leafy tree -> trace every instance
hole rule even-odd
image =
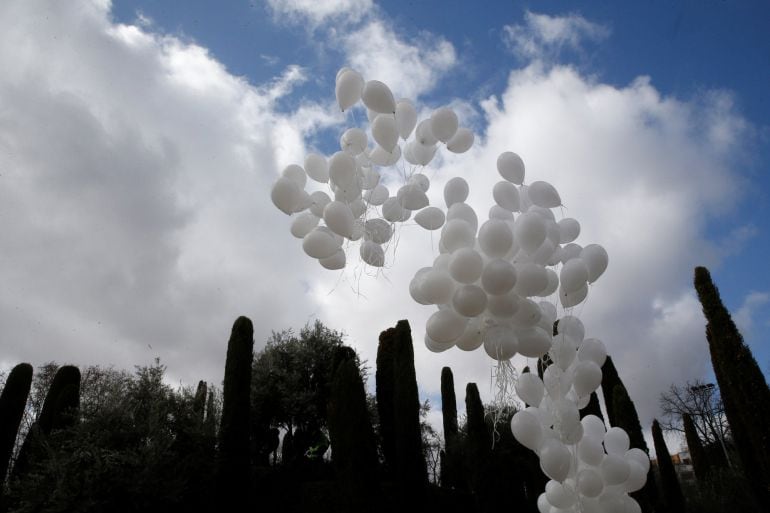
[[[693,422],[689,414],[685,413],[682,417],[686,441],[693,467],[694,474],[699,483],[704,483],[709,471],[709,464],[708,459]]]
[[[2,495],[2,489],[9,463],[14,447],[18,431],[23,415],[31,385],[33,373],[31,364],[23,363],[15,366],[7,377],[0,398],[0,495]]]
[[[394,366],[395,328],[390,328],[380,333],[376,362],[376,401],[379,423],[379,433],[384,463],[385,476],[392,477],[396,466],[396,448],[394,412],[395,403],[394,396],[395,383]]]
[[[319,320],[312,326],[305,326],[297,337],[291,329],[273,333],[265,348],[255,355],[252,371],[251,402],[253,420],[251,429],[256,453],[255,459],[265,464],[270,453],[273,429],[291,433],[296,453],[301,455],[327,437],[324,433],[327,429],[327,406],[329,402],[335,358],[339,358],[339,351],[344,348],[342,333],[327,328]],[[365,377],[365,370],[356,354],[354,361]]]
[[[53,432],[48,436],[51,441],[43,446],[47,457],[31,463],[29,470],[20,481],[12,482],[10,498],[13,511],[63,512],[78,511],[149,511],[168,510],[195,512],[207,510],[207,498],[212,493],[214,446],[207,444],[204,428],[193,408],[194,395],[188,390],[174,391],[163,382],[165,368],[156,360],[155,365],[137,368],[133,376],[113,381],[107,378],[116,376],[112,369],[94,369],[93,376],[101,376],[112,384],[98,388],[108,391],[98,407],[92,408],[79,422]],[[84,389],[84,397],[89,397],[88,389]]]
[[[445,446],[443,461],[441,465],[441,485],[448,488],[460,488],[462,481],[461,475],[462,469],[462,458],[458,436],[457,409],[453,375],[450,367],[443,367],[441,375],[442,415]]]

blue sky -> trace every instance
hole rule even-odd
[[[657,396],[672,383],[711,377],[700,309],[692,289],[692,267],[706,263],[765,373],[770,373],[770,349],[764,334],[770,321],[770,279],[765,269],[770,243],[768,208],[770,149],[770,41],[763,26],[770,14],[766,2],[485,2],[426,1],[377,3],[370,0],[226,2],[10,0],[0,5],[0,204],[0,326],[4,326],[3,369],[22,359],[37,365],[50,360],[134,366],[161,356],[175,382],[221,381],[226,333],[238,314],[254,318],[258,349],[272,330],[301,326],[315,317],[344,332],[363,357],[374,362],[377,332],[406,317],[412,324],[421,392],[436,399],[441,366],[452,365],[459,391],[464,381],[477,381],[488,400],[490,361],[481,351],[432,354],[421,345],[430,309],[413,303],[407,291],[410,278],[438,254],[429,237],[405,226],[397,252],[385,276],[322,271],[288,233],[290,221],[269,202],[269,187],[287,164],[302,162],[307,151],[335,152],[340,132],[366,118],[360,110],[346,117],[334,107],[334,78],[339,67],[351,65],[415,101],[421,116],[450,103],[476,134],[476,146],[465,155],[444,155],[430,168],[432,203],[441,204],[442,185],[453,176],[464,176],[471,185],[471,202],[479,212],[488,209],[496,156],[507,149],[523,155],[529,180],[549,180],[559,189],[569,214],[582,221],[581,244],[602,243],[610,252],[610,266],[581,311],[589,334],[605,340],[647,424],[657,413]]]

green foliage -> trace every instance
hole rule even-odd
[[[247,317],[239,317],[234,323],[228,344],[223,391],[223,403],[219,437],[219,446],[217,466],[217,478],[218,498],[224,507],[248,505],[248,492],[250,480],[250,406],[251,377],[253,354],[253,325]]]
[[[619,376],[611,356],[608,355],[602,368],[602,378],[601,387],[607,413],[607,421],[610,426],[618,426],[618,420],[615,414],[613,394],[616,387],[620,387],[622,393],[628,396],[625,386]]]
[[[441,375],[442,417],[445,442],[445,452],[441,466],[441,485],[448,488],[462,488],[462,456],[458,439],[457,409],[453,375],[450,367],[443,367]]]
[[[685,502],[679,481],[659,424],[657,420],[653,420],[652,429],[652,433],[657,460],[664,500],[668,511],[685,513]]]
[[[23,363],[15,366],[8,376],[0,396],[0,495],[2,495],[2,488],[8,468],[9,461],[11,457],[31,386],[33,373],[31,364]]]
[[[704,483],[709,472],[709,464],[708,459],[696,430],[695,426],[689,414],[684,413],[682,417],[686,441],[693,467],[694,474],[699,483]]]
[[[770,508],[770,492],[767,484],[770,480],[770,432],[767,428],[770,423],[770,393],[765,378],[727,310],[722,303],[718,290],[712,281],[709,271],[703,267],[697,267],[695,271],[694,284],[707,321],[706,331],[712,362],[734,441],[739,452],[745,475],[751,482],[758,501],[766,508]]]
[[[254,458],[260,465],[267,465],[273,439],[273,429],[291,432],[296,446],[296,452],[300,457],[325,438],[324,432],[327,427],[327,407],[330,397],[331,383],[335,360],[351,355],[363,374],[364,369],[355,353],[343,345],[343,334],[325,327],[319,320],[312,326],[305,326],[297,336],[290,330],[274,333],[264,349],[255,355],[252,373],[252,437],[254,444]]]
[[[94,368],[88,383],[98,390],[107,391],[97,408],[91,403],[81,421],[52,433],[43,447],[47,457],[32,463],[22,480],[13,482],[11,490],[12,511],[67,512],[90,511],[155,511],[169,509],[193,512],[205,510],[207,497],[211,494],[214,454],[214,447],[207,444],[205,431],[194,411],[192,394],[184,390],[175,392],[162,382],[165,369],[156,359],[155,365],[138,368],[133,376],[111,370]],[[84,384],[84,398],[93,394]]]

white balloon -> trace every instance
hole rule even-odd
[[[343,112],[355,104],[361,98],[364,82],[360,74],[352,69],[349,69],[338,75],[335,88],[335,93],[338,105]]]
[[[316,191],[310,194],[311,201],[310,210],[315,216],[319,217],[323,217],[323,211],[325,207],[331,200],[331,199],[325,192],[321,191]]]
[[[440,353],[445,351],[449,349],[454,346],[454,343],[452,342],[444,344],[436,342],[432,339],[426,334],[424,338],[425,345],[428,350],[435,353]]]
[[[363,223],[360,219],[356,219],[354,223],[353,229],[351,234],[349,240],[353,241],[357,241],[361,239],[364,235],[364,230]]]
[[[315,181],[321,183],[327,183],[329,180],[328,164],[325,157],[321,155],[313,153],[307,155],[305,162],[305,170],[308,176]]]
[[[416,125],[417,119],[417,114],[412,103],[409,100],[401,99],[396,104],[395,118],[398,131],[401,138],[407,140]]]
[[[562,483],[553,480],[546,483],[545,492],[549,502],[551,504],[557,508],[564,509],[568,508],[574,505],[578,498],[576,493],[572,486],[568,482]]]
[[[349,153],[341,151],[334,154],[329,160],[329,172],[332,183],[338,187],[347,187],[354,183],[356,176],[356,161]]]
[[[626,452],[625,457],[628,462],[632,461],[639,464],[643,469],[645,475],[648,473],[650,465],[650,461],[649,457],[642,449],[638,448],[631,448]]]
[[[534,263],[523,263],[515,265],[516,269],[517,279],[514,291],[518,294],[523,297],[536,295],[548,285],[548,274],[545,268],[541,265]]]
[[[548,283],[547,286],[538,293],[537,292],[537,296],[542,297],[547,297],[554,293],[558,289],[559,283],[558,275],[551,269],[546,269]]]
[[[585,436],[590,436],[596,438],[601,441],[604,437],[606,430],[603,420],[593,414],[589,414],[581,419],[581,423],[583,424],[585,432]]]
[[[416,140],[408,143],[403,157],[410,163],[414,165],[424,166],[430,163],[436,152],[438,146],[432,145],[424,145]]]
[[[370,109],[376,112],[384,114],[394,114],[396,109],[395,101],[393,95],[388,86],[381,82],[376,80],[370,80],[364,85],[361,97],[364,104]]]
[[[349,205],[355,219],[360,218],[367,210],[367,205],[361,197],[349,203]]]
[[[335,200],[349,203],[357,199],[362,197],[362,189],[358,179],[354,179],[353,182],[346,185],[333,188],[335,195]]]
[[[456,289],[452,299],[452,305],[457,313],[466,317],[475,317],[484,312],[487,304],[487,295],[480,286],[469,284],[460,286]]]
[[[560,302],[564,308],[570,308],[575,306],[584,301],[588,293],[588,289],[587,285],[586,285],[574,292],[568,292],[561,289],[559,291],[559,296]]]
[[[521,158],[516,154],[512,152],[505,152],[500,154],[497,160],[497,168],[501,176],[505,179],[520,186],[523,182],[525,174],[525,167]]]
[[[396,125],[396,121],[392,115],[384,114],[379,114],[371,125],[372,135],[375,141],[384,149],[389,153],[393,152],[398,142],[398,138],[399,136]]]
[[[552,507],[547,498],[544,492],[538,496],[537,502],[537,506],[539,513],[552,513]]]
[[[302,190],[296,182],[286,177],[280,177],[275,183],[271,190],[271,199],[276,207],[287,215],[290,215],[295,212],[296,207],[301,200],[302,196]]]
[[[598,497],[604,489],[604,483],[602,477],[596,470],[589,468],[584,468],[578,472],[576,479],[576,486],[578,491],[583,495],[590,498]]]
[[[574,243],[570,243],[563,246],[562,251],[562,263],[565,263],[574,258],[579,258],[583,248],[578,244]]]
[[[546,237],[546,225],[544,220],[538,214],[526,212],[518,216],[514,224],[514,238],[520,247],[529,253],[534,253],[544,241]]]
[[[589,395],[597,389],[601,383],[602,376],[602,372],[599,366],[591,360],[581,361],[575,366],[573,385],[576,393],[581,397]]]
[[[352,233],[354,222],[354,217],[350,208],[347,204],[339,201],[333,201],[326,205],[323,217],[327,227],[335,233],[344,237],[349,237]]]
[[[586,264],[588,268],[588,283],[594,283],[604,272],[608,265],[608,255],[605,249],[601,246],[597,244],[591,244],[583,248],[580,253],[580,257]]]
[[[457,219],[465,220],[470,226],[475,235],[478,228],[478,219],[477,215],[472,207],[465,203],[455,203],[450,207],[448,208],[446,217],[447,221]]]
[[[324,259],[332,256],[339,249],[339,245],[333,236],[319,227],[316,227],[304,237],[302,247],[306,254],[313,258],[320,259]]]
[[[562,205],[560,196],[554,187],[547,182],[541,181],[536,181],[528,185],[528,195],[533,204],[546,208],[554,208]]]
[[[508,293],[515,285],[517,279],[516,268],[506,260],[499,259],[495,259],[486,264],[482,273],[481,280],[484,290],[489,294],[500,295]]]
[[[469,187],[467,181],[460,177],[454,177],[447,182],[444,188],[444,197],[447,207],[451,207],[454,203],[463,203],[467,199],[469,192]]]
[[[560,277],[560,282],[562,290],[566,293],[573,293],[579,290],[586,285],[588,277],[588,268],[582,259],[579,258],[573,259],[565,263],[561,270]]]
[[[312,213],[310,212],[304,212],[295,218],[291,225],[290,231],[292,235],[298,238],[303,238],[314,228],[318,225],[320,218]]]
[[[409,289],[410,294],[413,299],[418,303],[424,305],[430,305],[431,303],[423,297],[421,289],[422,285],[422,281],[425,275],[433,269],[432,267],[423,267],[416,272],[415,275],[410,282]]]
[[[449,265],[449,272],[453,279],[460,283],[469,284],[478,280],[482,273],[484,265],[481,255],[476,251],[469,247],[464,247],[458,249],[452,253]]]
[[[518,311],[521,300],[517,294],[511,292],[501,295],[491,295],[488,297],[487,310],[492,316],[502,319],[510,319]]]
[[[404,209],[399,202],[397,198],[391,197],[384,202],[382,206],[382,217],[391,222],[399,222],[404,218],[405,214]]]
[[[370,190],[374,188],[379,184],[381,177],[378,171],[373,168],[369,166],[361,167],[359,173],[359,183],[362,189],[366,190]]]
[[[527,411],[518,411],[513,416],[511,420],[511,426],[512,434],[519,443],[532,450],[537,451],[543,441],[543,429],[539,419],[534,415]]]
[[[545,439],[540,449],[540,462],[541,468],[547,476],[556,481],[562,482],[568,476],[571,460],[571,455],[569,450],[564,444],[557,440],[553,439]]]
[[[601,368],[606,360],[607,353],[605,345],[599,340],[595,338],[588,338],[581,343],[578,350],[577,357],[580,361],[592,361]]]
[[[433,112],[430,119],[432,132],[439,141],[446,143],[454,136],[458,128],[458,119],[456,114],[451,108],[443,107]]]
[[[285,168],[282,172],[282,176],[290,179],[296,182],[300,189],[304,189],[307,181],[307,175],[302,167],[296,164],[291,164]]]
[[[589,465],[596,466],[600,465],[604,457],[604,452],[601,440],[592,436],[585,436],[585,433],[583,438],[578,445],[578,456],[580,460]]]
[[[421,210],[415,216],[415,221],[422,227],[428,230],[435,230],[441,228],[443,225],[445,220],[445,216],[442,210],[436,207],[429,206]]]
[[[406,184],[397,191],[397,198],[402,207],[408,210],[419,210],[429,205],[428,197],[419,185],[415,184]]]
[[[570,315],[564,315],[559,321],[557,332],[567,336],[574,340],[578,343],[582,342],[585,336],[585,328],[583,322],[577,317]]]
[[[618,485],[627,480],[630,474],[630,465],[622,456],[615,454],[607,454],[602,461],[600,466],[600,470],[605,483],[608,485]]]
[[[398,162],[402,155],[400,146],[396,145],[391,152],[389,152],[379,146],[375,147],[370,154],[370,158],[371,162],[377,165],[385,167],[393,166]]]
[[[392,228],[390,223],[380,218],[374,218],[366,221],[364,225],[364,233],[366,240],[370,240],[377,244],[383,244],[389,241],[392,235]]]
[[[483,325],[480,318],[473,319],[470,319],[466,325],[464,333],[456,341],[456,346],[463,351],[473,351],[479,348],[483,342]]]
[[[619,427],[611,427],[604,436],[604,445],[605,449],[608,454],[623,455],[629,450],[630,440],[628,435],[625,430]]]
[[[415,141],[424,146],[431,146],[435,145],[438,141],[437,137],[433,133],[432,128],[432,124],[430,119],[425,119],[417,125],[415,136]]]
[[[389,192],[387,188],[383,185],[379,184],[365,195],[365,199],[372,205],[378,206],[383,204],[387,200],[389,196]]]
[[[509,326],[503,325],[497,325],[487,328],[484,337],[484,348],[486,353],[493,359],[499,361],[508,360],[516,354],[518,342],[514,332]]]
[[[447,271],[439,269],[433,269],[422,276],[422,282],[420,287],[421,297],[432,304],[443,304],[448,303],[452,296],[454,291],[454,282]]]
[[[545,390],[543,383],[537,374],[530,372],[520,374],[515,385],[515,389],[518,395],[526,404],[536,406],[540,404],[543,398]]]
[[[555,364],[563,370],[566,370],[576,358],[576,350],[578,342],[577,342],[571,337],[557,332],[552,345],[552,358]]]
[[[384,252],[381,246],[372,241],[364,241],[360,247],[360,255],[362,260],[369,265],[376,267],[382,267],[384,264]]]
[[[426,334],[438,343],[448,343],[456,341],[464,332],[467,320],[460,316],[450,309],[437,310],[438,311],[431,315],[426,324]]]
[[[446,249],[451,252],[463,247],[472,247],[475,239],[474,232],[469,224],[465,221],[461,219],[451,219],[446,222],[442,229],[441,241]]]
[[[519,192],[515,185],[507,181],[499,181],[493,188],[493,197],[496,203],[501,207],[512,212],[518,212],[520,209],[520,203]]]
[[[631,493],[639,490],[644,486],[647,477],[647,473],[642,466],[638,462],[631,460],[627,460],[629,464],[629,470],[630,468],[629,476],[623,485],[626,492]]]
[[[539,306],[533,301],[523,297],[518,304],[518,308],[510,320],[519,328],[531,327],[536,325],[542,315]]]
[[[480,229],[478,235],[479,243],[483,252],[490,258],[499,258],[505,256],[511,248],[513,243],[513,234],[509,226],[505,221],[494,219],[490,219],[483,224]]]
[[[341,249],[339,249],[331,256],[323,259],[319,259],[319,263],[325,268],[329,270],[340,270],[344,268],[346,263],[346,257],[345,252]]]
[[[342,135],[340,139],[340,146],[342,150],[353,156],[360,155],[367,148],[368,140],[366,134],[363,130],[356,128],[348,128]]]
[[[560,238],[559,242],[562,244],[567,244],[573,242],[577,239],[580,233],[580,225],[578,221],[572,218],[564,218],[558,222],[558,225]]]
[[[464,153],[470,149],[473,145],[475,137],[473,132],[469,129],[464,127],[459,127],[453,137],[446,143],[447,150],[459,154]]]
[[[514,216],[512,212],[503,208],[498,205],[494,205],[490,208],[488,218],[491,219],[499,219],[505,221],[514,221]]]
[[[519,343],[518,348],[518,352],[524,356],[530,358],[538,358],[544,355],[550,350],[552,337],[548,332],[537,326],[517,330],[517,336]]]

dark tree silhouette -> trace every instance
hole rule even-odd
[[[659,424],[657,420],[653,420],[652,429],[652,433],[661,480],[661,485],[665,503],[669,511],[685,513],[685,503],[684,498],[676,472]]]

